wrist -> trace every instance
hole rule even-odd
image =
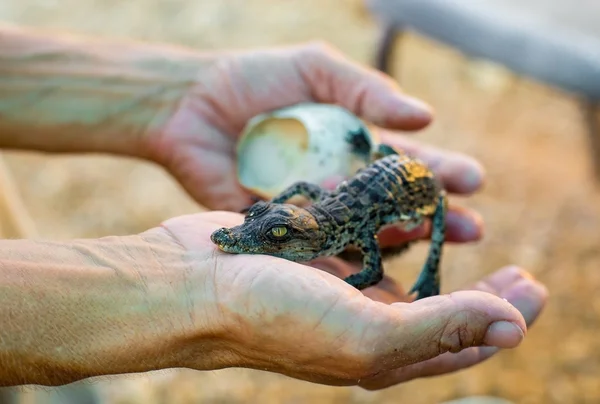
[[[151,315],[164,331],[161,338],[168,347],[162,360],[155,365],[155,369],[186,367],[201,370],[213,370],[221,368],[227,363],[228,349],[227,343],[230,327],[223,313],[227,312],[219,301],[215,287],[212,251],[191,251],[183,247],[171,232],[162,227],[158,227],[139,234],[155,257],[160,257],[160,270],[153,271],[153,281],[154,287],[149,299],[152,306],[158,309]]]
[[[204,57],[188,49],[167,45],[154,45],[132,42],[88,39],[46,34],[30,30],[0,28],[5,45],[0,44],[0,56],[4,60],[0,73],[0,148],[26,149],[53,152],[89,152],[117,154],[145,158],[152,158],[148,143],[166,124],[182,99],[193,85],[204,63]]]
[[[0,339],[0,385],[32,384],[57,385],[95,376],[149,371],[184,366],[190,361],[189,356],[195,355],[194,367],[208,369],[220,368],[218,352],[224,332],[210,287],[194,259],[158,227],[136,236],[110,237],[94,240],[76,240],[68,243],[36,242],[25,240],[7,240],[0,243],[0,318],[4,319]]]

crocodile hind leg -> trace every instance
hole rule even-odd
[[[272,199],[270,203],[275,203],[277,204],[284,203],[290,199],[295,196],[302,196],[308,199],[312,202],[315,202],[322,198],[327,192],[319,186],[315,184],[304,181],[298,181],[289,186],[289,187],[280,194]]]
[[[356,245],[363,255],[363,267],[361,271],[345,278],[344,281],[356,288],[361,290],[378,283],[382,280],[384,273],[383,274],[382,260],[379,247],[376,236],[371,234],[369,234],[364,237],[356,241]]]
[[[439,295],[440,291],[440,277],[439,266],[442,254],[442,250],[445,239],[445,234],[446,226],[445,221],[448,204],[447,198],[444,191],[438,198],[437,206],[432,219],[432,232],[430,248],[427,259],[416,282],[409,292],[411,294],[418,291],[417,300],[427,297]]]

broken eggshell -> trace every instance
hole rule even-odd
[[[369,164],[369,156],[377,140],[362,120],[343,107],[329,104],[302,103],[255,116],[246,125],[237,144],[237,174],[240,184],[255,195],[265,199],[270,199],[280,193],[295,182],[304,181],[315,183],[326,189],[332,189],[340,182],[354,175],[357,170]],[[365,135],[360,144],[352,143],[352,133],[358,133],[361,129]]]

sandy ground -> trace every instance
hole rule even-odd
[[[418,135],[421,140],[470,154],[481,160],[489,173],[484,191],[460,202],[479,209],[487,223],[485,240],[477,244],[449,248],[444,262],[445,291],[464,286],[508,263],[523,265],[548,285],[552,296],[547,309],[520,349],[508,351],[475,368],[448,376],[417,381],[372,394],[356,388],[335,388],[315,385],[259,371],[233,370],[199,373],[190,371],[162,373],[95,383],[106,391],[111,403],[303,403],[311,401],[338,403],[434,403],[466,395],[492,394],[522,403],[591,403],[600,402],[600,293],[600,198],[589,173],[588,147],[581,115],[573,97],[511,75],[496,67],[467,60],[450,50],[411,35],[398,48],[395,73],[406,91],[423,98],[438,110],[434,125]],[[329,41],[355,60],[370,63],[378,30],[359,0],[276,1],[138,0],[123,1],[65,0],[11,0],[0,3],[0,20],[87,33],[176,42],[203,49],[238,48],[293,43],[319,38]],[[89,237],[136,232],[146,229],[171,216],[197,211],[198,207],[161,168],[140,162],[104,157],[59,157],[10,153],[6,158],[41,235],[48,238]],[[398,279],[412,282],[422,261],[424,250],[418,249],[387,267]]]

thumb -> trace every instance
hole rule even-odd
[[[385,74],[376,70],[351,61],[340,52],[326,44],[318,42],[303,46],[297,54],[297,65],[312,91],[312,96],[318,102],[338,104],[376,125],[390,129],[407,130],[421,129],[430,123],[432,119],[432,112],[430,107],[418,99],[403,94],[395,81]]]
[[[447,352],[457,353],[464,349],[475,346],[492,346],[500,348],[513,348],[519,345],[526,333],[527,328],[524,318],[518,310],[505,300],[489,293],[477,291],[463,291],[445,295],[437,296],[416,301],[410,304],[402,303],[392,305],[396,310],[401,310],[402,326],[397,336],[401,347],[395,347],[402,357],[405,365],[430,359]]]

